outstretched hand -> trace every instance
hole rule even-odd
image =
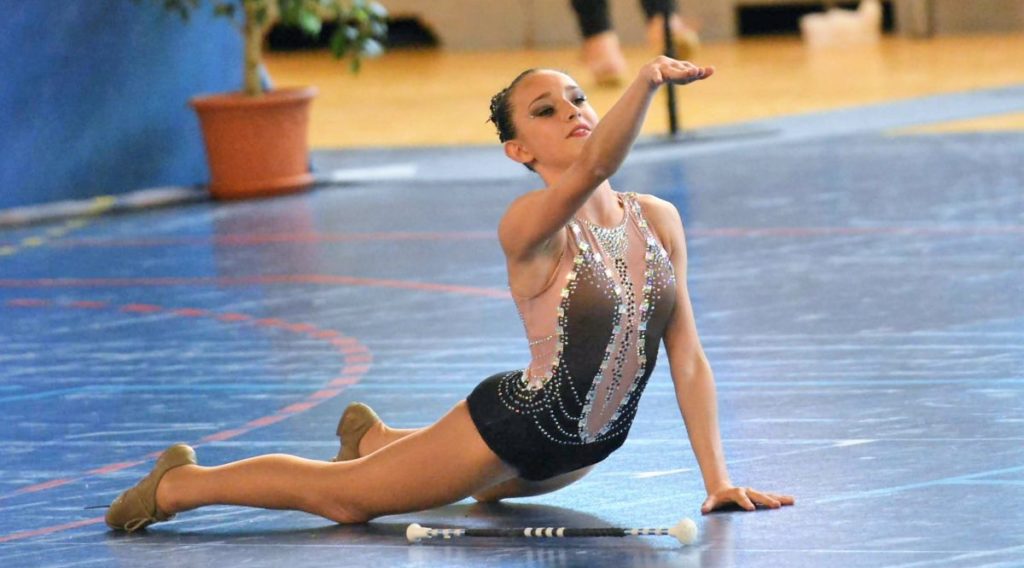
[[[640,75],[649,83],[651,87],[655,88],[667,83],[683,85],[708,78],[714,74],[714,68],[709,66],[705,67],[699,66],[689,62],[673,59],[666,56],[659,56],[642,68]]]
[[[728,487],[710,493],[701,508],[702,514],[707,514],[715,510],[731,505],[735,505],[747,511],[755,511],[758,505],[772,509],[793,505],[796,501],[792,496],[761,492],[748,487]]]

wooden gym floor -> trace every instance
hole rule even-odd
[[[680,108],[684,127],[690,129],[939,94],[1024,83],[1024,36],[995,35],[954,37],[922,40],[886,37],[879,46],[810,51],[796,38],[765,39],[703,45],[694,60],[717,67],[718,75],[711,81],[681,90]],[[488,144],[497,142],[491,125],[486,123],[488,99],[524,68],[539,66],[560,68],[572,73],[587,91],[599,113],[608,110],[620,91],[594,87],[574,48],[550,50],[471,53],[451,53],[440,50],[395,51],[366,64],[361,74],[354,76],[324,53],[271,54],[267,64],[276,86],[316,84],[321,93],[313,107],[311,141],[314,148]],[[1013,114],[931,127],[947,131],[1024,129],[1024,114]],[[646,133],[666,132],[667,118],[663,105],[655,105],[646,125]],[[654,55],[646,47],[628,47],[626,54],[633,71]]]

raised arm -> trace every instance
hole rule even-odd
[[[795,504],[792,496],[761,492],[748,487],[735,487],[728,474],[718,423],[716,388],[712,371],[699,340],[687,285],[687,256],[684,230],[677,210],[672,204],[651,196],[643,196],[644,210],[670,255],[676,277],[676,296],[674,309],[664,336],[664,343],[668,357],[677,400],[694,454],[699,465],[708,497],[701,506],[702,514],[734,503],[749,511],[755,510],[755,503],[771,508]]]
[[[563,170],[557,164],[551,168],[538,170],[548,185],[547,189],[524,195],[512,204],[499,226],[499,237],[510,260],[526,260],[542,249],[555,234],[570,221],[572,217],[598,187],[616,172],[625,159],[642,126],[649,104],[658,87],[668,82],[684,84],[710,77],[714,71],[712,67],[700,67],[687,62],[660,57],[644,66],[622,96],[597,125],[589,124],[593,129],[576,159]],[[531,107],[537,105],[536,101],[513,110],[519,120],[541,119],[558,121],[569,126],[581,117],[594,116],[581,91],[577,94],[568,89],[566,93],[554,93],[539,111]],[[537,153],[530,141],[517,139],[506,142],[506,154],[529,165]],[[552,114],[537,116],[532,112],[548,112]]]

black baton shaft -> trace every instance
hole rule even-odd
[[[508,528],[506,529],[466,529],[463,535],[469,537],[521,538],[545,538],[548,528]],[[586,528],[582,529],[562,528],[551,528],[551,538],[558,537],[557,531],[562,530],[561,537],[626,537],[626,530],[619,528]],[[531,531],[529,536],[527,530]]]
[[[670,83],[666,85],[667,89],[667,99],[670,134],[674,137],[678,132],[679,128],[677,116],[676,99],[673,85]],[[664,53],[668,57],[675,59],[675,49],[670,22],[671,8],[669,5],[663,14]]]

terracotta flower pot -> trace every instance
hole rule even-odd
[[[193,97],[189,102],[197,113],[202,127],[211,177],[209,189],[215,199],[236,199],[298,192],[312,184],[313,177],[308,170],[309,164],[307,135],[310,104],[316,93],[316,88],[275,89],[261,96],[252,97],[237,93]]]

